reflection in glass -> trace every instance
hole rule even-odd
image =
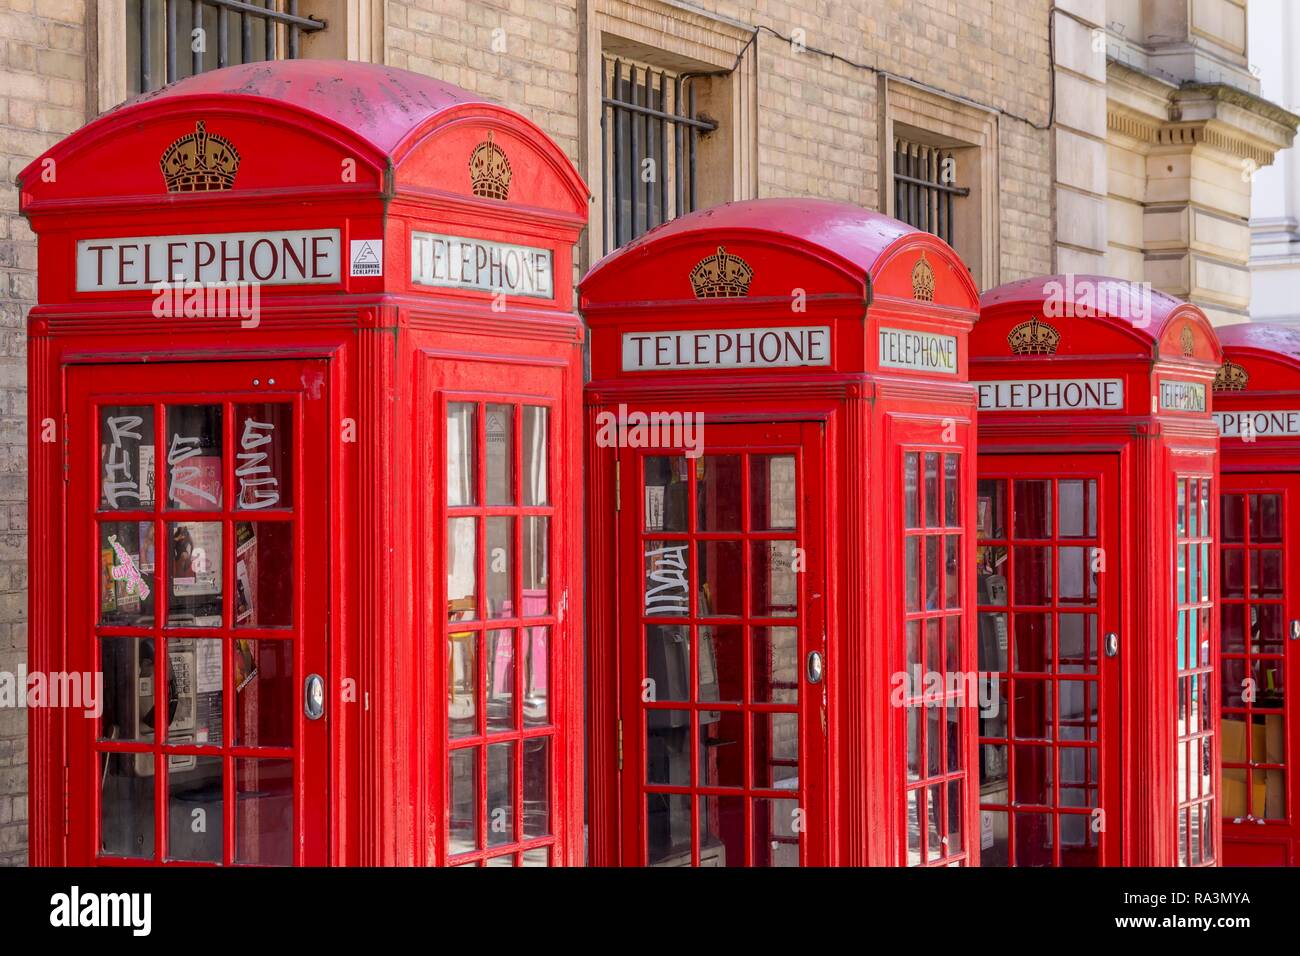
[[[475,467],[476,425],[476,406],[472,403],[448,403],[446,438],[447,446],[447,504],[452,507],[474,505],[477,500]]]
[[[151,521],[141,522],[102,522],[99,527],[100,567],[100,592],[99,623],[106,625],[123,625],[149,627],[153,625],[156,587],[154,525]]]
[[[175,757],[170,758],[167,778],[168,794],[168,833],[167,858],[171,860],[222,863],[224,822],[223,815],[223,758],[219,756],[181,757],[187,764],[178,769]]]
[[[489,507],[514,504],[512,481],[514,425],[514,406],[506,404],[486,404],[485,409],[485,440],[486,502]]]
[[[743,571],[742,562],[742,543],[737,540],[724,541],[702,540],[697,542],[699,589],[698,612],[699,616],[717,616],[738,617],[743,613],[742,602]]]
[[[707,795],[701,798],[700,811],[700,865],[737,867],[745,865],[744,852],[746,832],[744,812],[745,797],[725,795]]]
[[[757,703],[796,703],[798,698],[799,676],[798,628],[773,626],[753,628],[753,701]]]
[[[448,641],[448,703],[449,737],[453,739],[475,735],[477,728],[477,631],[450,635]]]
[[[691,796],[683,794],[646,793],[647,833],[647,862],[652,866],[688,866],[691,862]]]
[[[153,406],[102,406],[99,410],[100,436],[100,508],[115,510],[152,510],[154,506],[156,479],[156,445]]]
[[[798,867],[800,862],[799,849],[799,833],[795,828],[799,801],[792,799],[755,798],[752,802],[753,828],[753,867]]]
[[[904,454],[904,483],[903,487],[905,528],[912,529],[920,526],[919,506],[918,502],[919,486],[919,455],[915,452],[909,452]]]
[[[690,781],[690,711],[654,708],[646,710],[646,783],[652,785],[688,786]]]
[[[548,644],[549,628],[544,626],[531,626],[523,629],[524,645],[523,704],[524,723],[526,727],[543,726],[549,722],[549,689]]]
[[[522,416],[522,472],[521,481],[522,503],[526,506],[541,506],[549,504],[548,451],[548,419],[549,411],[548,407],[524,405]]]
[[[797,502],[796,465],[794,456],[789,454],[771,455],[755,455],[750,457],[751,531],[774,531],[795,530],[797,523]]]
[[[686,625],[646,625],[646,662],[645,679],[649,681],[645,692],[651,701],[690,701],[690,628]]]
[[[129,637],[100,637],[101,669],[103,676],[103,709],[100,726],[100,739],[116,741],[149,742],[155,738],[155,689],[158,685],[155,673],[154,649],[155,643],[152,639]]]
[[[452,751],[449,760],[451,810],[449,818],[448,853],[453,854],[473,851],[478,848],[477,819],[478,802],[477,798],[478,788],[475,756],[478,748],[469,747]]]
[[[218,405],[173,405],[166,408],[167,474],[168,478],[167,507],[185,510],[218,510],[222,503],[222,407]]]
[[[537,617],[546,615],[549,610],[549,518],[544,516],[526,516],[522,518],[523,524],[522,561],[522,612],[524,617]]]
[[[959,518],[960,486],[959,469],[960,457],[955,454],[944,454],[944,510],[945,514],[944,523],[947,527],[959,527]]]
[[[167,676],[170,719],[167,732],[167,743],[175,745],[218,745],[222,743],[224,689],[222,660],[223,642],[217,639],[170,638],[166,642],[169,665]]]
[[[474,620],[477,616],[476,602],[477,598],[477,554],[476,541],[477,519],[469,517],[447,519],[447,583],[448,621]]]
[[[795,569],[795,541],[756,541],[751,543],[751,615],[758,617],[781,616],[796,616],[798,609],[798,573]]]
[[[798,715],[794,713],[760,713],[754,715],[754,738],[752,743],[754,756],[754,786],[764,788],[794,789],[798,787],[799,767]]]
[[[237,745],[261,747],[292,747],[295,710],[295,692],[293,642],[286,640],[238,640],[232,644],[235,696],[235,737]]]
[[[514,809],[515,787],[515,740],[489,744],[487,748],[487,798],[486,815],[488,826],[487,842],[489,847],[498,846],[514,841],[515,816]]]
[[[704,455],[695,464],[697,504],[697,530],[702,531],[741,531],[742,493],[741,460],[740,455]]]
[[[234,614],[236,627],[285,628],[293,625],[294,552],[292,523],[283,521],[242,522],[235,522],[235,537]]]
[[[942,520],[939,510],[939,455],[935,453],[926,453],[924,457],[924,491],[925,507],[924,521],[927,527],[941,526]]]
[[[1049,538],[1052,533],[1051,504],[1051,480],[1017,480],[1013,482],[1014,505],[1013,524],[1015,538]]]
[[[523,838],[528,839],[549,835],[551,831],[550,822],[551,736],[525,738],[523,745]]]
[[[496,629],[487,631],[487,684],[486,707],[487,730],[488,734],[515,729],[514,700],[515,666],[514,630],[509,629]]]
[[[491,516],[486,518],[487,604],[487,617],[492,618],[506,618],[514,616],[513,584],[514,518],[506,516]]]
[[[698,660],[698,700],[703,701],[722,701],[740,703],[743,698],[744,681],[743,628],[732,625],[701,625],[698,630],[700,641]],[[756,676],[763,666],[756,647],[754,664]],[[759,682],[756,678],[755,689],[757,694]]]
[[[168,571],[170,586],[168,604],[167,625],[173,627],[218,627],[222,626],[223,560],[222,522],[214,521],[168,522]]]
[[[743,737],[744,731],[744,717],[741,711],[706,711],[699,714],[699,741],[697,750],[700,762],[698,785],[711,787],[744,787]]]
[[[686,478],[688,463],[684,457],[655,456],[644,456],[643,461],[645,487],[643,517],[645,531],[687,532],[688,496]]]
[[[235,840],[234,858],[236,863],[279,866],[293,865],[293,761],[288,759],[252,759],[240,758],[235,760],[236,773]]]
[[[155,759],[153,753],[137,754],[101,753],[100,832],[100,850],[104,855],[151,859],[155,851],[154,828],[154,787]]]

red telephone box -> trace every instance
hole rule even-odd
[[[1063,275],[1016,281],[985,293],[971,343],[971,373],[979,394],[979,473],[977,501],[979,645],[982,670],[999,673],[1001,705],[980,727],[982,862],[986,865],[1210,865],[1219,860],[1217,713],[1213,705],[1218,648],[1214,633],[1216,431],[1210,416],[1210,386],[1221,357],[1215,334],[1201,310],[1138,285],[1102,277]]]
[[[1294,769],[1299,763],[1296,709],[1287,704],[1288,689],[1296,687],[1300,630],[1300,408],[1300,328],[1246,322],[1218,329],[1225,360],[1214,382],[1214,416],[1221,433],[1220,539],[1221,585],[1221,717],[1224,862],[1229,865],[1300,865],[1300,815]]]
[[[101,711],[45,708],[31,712],[31,853],[34,864],[579,864],[582,816],[579,410],[581,325],[571,303],[572,246],[585,222],[587,191],[562,151],[519,114],[427,77],[358,62],[293,61],[252,64],[200,74],[116,109],[59,143],[20,174],[22,208],[40,238],[39,303],[29,316],[32,476],[30,669],[104,675]]]
[[[592,378],[587,388],[590,721],[590,847],[595,864],[660,865],[968,864],[974,861],[974,662],[969,504],[973,499],[973,391],[966,382],[966,341],[978,299],[967,268],[944,242],[875,212],[820,200],[769,199],[735,203],[681,217],[604,258],[581,282],[581,306],[591,331]],[[953,678],[923,687],[927,675]]]

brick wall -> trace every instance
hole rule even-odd
[[[25,318],[36,297],[36,242],[18,210],[18,197],[13,182],[18,172],[42,151],[86,122],[86,0],[0,0],[0,171],[6,181],[0,191],[0,671],[16,672],[26,659],[27,579],[26,558],[27,490]],[[27,751],[25,711],[0,708],[0,865],[23,865],[27,859]]]

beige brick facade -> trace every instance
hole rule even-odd
[[[1195,23],[1146,23],[1147,35],[1181,33],[1189,42],[1149,51],[1151,62],[1108,65],[1107,26],[1146,7],[1135,0],[776,0],[301,0],[300,11],[327,19],[329,28],[304,40],[303,54],[379,61],[444,79],[516,108],[540,125],[573,159],[593,190],[593,226],[580,258],[585,265],[600,253],[601,56],[607,52],[658,68],[699,73],[700,111],[720,124],[700,141],[700,205],[740,198],[797,195],[843,200],[892,213],[892,137],[902,131],[956,152],[958,183],[972,190],[959,207],[955,243],[982,287],[1056,269],[1103,270],[1145,279],[1235,315],[1245,293],[1235,282],[1250,185],[1235,165],[1246,153],[1263,162],[1288,141],[1285,116],[1246,98],[1207,93],[1187,106],[1208,116],[1203,122],[1171,125],[1159,114],[1161,85],[1151,66],[1205,82],[1193,43],[1235,44],[1246,1],[1197,2]],[[26,567],[24,322],[35,297],[36,243],[18,211],[13,177],[33,156],[127,95],[125,0],[0,0],[0,154],[7,185],[0,189],[0,671],[16,671],[25,659]],[[0,709],[0,865],[26,860],[26,735],[23,711]],[[1244,48],[1224,56],[1239,71],[1245,67]],[[1231,122],[1247,129],[1235,140]]]

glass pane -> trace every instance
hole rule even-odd
[[[700,865],[722,867],[727,866],[734,867],[743,866],[746,831],[744,812],[745,798],[738,796],[725,796],[707,795],[701,798],[700,811]]]
[[[549,627],[534,626],[523,628],[524,642],[523,708],[525,727],[542,726],[549,723],[549,676],[548,659]]]
[[[155,848],[154,831],[154,787],[155,759],[153,753],[119,754],[101,754],[100,849],[104,855],[149,859],[153,857]]]
[[[1095,673],[1097,665],[1097,618],[1091,614],[1070,614],[1062,613],[1057,616],[1058,636],[1058,655],[1061,673]]]
[[[151,510],[154,506],[156,479],[155,465],[156,453],[153,406],[104,406],[99,409],[101,491],[100,508],[120,510],[127,509]]]
[[[523,743],[523,838],[528,839],[549,835],[551,831],[550,822],[550,798],[551,736],[526,738]]]
[[[959,548],[961,539],[959,535],[946,535],[945,540],[944,569],[944,607],[951,609],[961,607],[960,584],[960,571]]]
[[[742,543],[738,541],[698,541],[697,545],[699,588],[697,613],[701,616],[717,616],[738,617],[743,613],[742,600],[743,569],[742,564]]]
[[[907,832],[907,865],[912,866],[922,863],[921,852],[922,826],[921,821],[921,797],[924,791],[920,789],[914,789],[907,792],[906,828]]]
[[[548,407],[524,405],[522,423],[522,470],[521,483],[522,503],[526,506],[540,506],[549,504],[548,445],[548,421],[549,411]]]
[[[701,531],[741,531],[742,493],[741,460],[740,455],[706,455],[696,460],[697,528]]]
[[[448,621],[474,620],[477,616],[476,600],[477,596],[477,554],[476,543],[477,519],[470,517],[448,519],[447,552],[447,581]]]
[[[168,569],[171,588],[168,603],[167,625],[175,627],[218,627],[222,626],[223,558],[222,523],[215,521],[168,522],[167,528],[169,549]]]
[[[168,790],[168,859],[173,860],[221,863],[223,851],[223,762],[220,756],[185,757],[189,763],[185,769],[178,769],[174,763],[169,764],[167,780]]]
[[[904,454],[904,484],[903,488],[905,528],[916,528],[920,526],[920,518],[918,497],[919,491],[919,454],[914,452]]]
[[[1019,678],[1013,682],[1013,718],[1014,736],[1019,739],[1050,739],[1052,735],[1053,707],[1052,700],[1052,681],[1044,679]],[[1017,778],[1021,777],[1026,768],[1022,767],[1017,771]],[[1023,748],[1017,748],[1018,755]],[[1032,802],[1045,802],[1045,799]]]
[[[1255,550],[1251,554],[1251,596],[1263,598],[1280,598],[1282,594],[1282,553],[1280,549]]]
[[[1052,801],[1052,778],[1053,772],[1052,761],[1053,747],[1043,746],[1016,744],[1014,748],[1015,771],[1014,776],[1014,799],[1016,803],[1024,805],[1046,805]]]
[[[1249,496],[1249,533],[1252,543],[1273,542],[1281,541],[1281,497],[1276,494],[1261,494]]]
[[[644,527],[646,531],[684,532],[688,530],[687,519],[689,505],[686,481],[687,461],[684,457],[644,456],[643,463],[645,484],[644,501]]]
[[[293,504],[293,407],[286,403],[265,403],[254,405],[238,405],[235,409],[235,501],[237,510],[257,510],[271,508],[290,508]]]
[[[1061,547],[1057,549],[1059,578],[1058,585],[1058,596],[1061,604],[1095,604],[1097,600],[1097,581],[1093,566],[1095,558],[1093,548],[1075,547]]]
[[[960,456],[953,454],[945,454],[944,459],[944,496],[945,526],[950,527],[960,527],[959,514],[959,505],[961,492],[960,477]]]
[[[232,645],[235,694],[235,739],[237,745],[255,747],[292,747],[295,709],[295,691],[293,642],[286,640],[237,640]]]
[[[647,793],[646,798],[647,826],[647,860],[650,865],[674,867],[690,865],[692,861],[691,842],[691,796],[683,794]]]
[[[490,506],[509,505],[514,503],[512,475],[513,464],[514,406],[506,404],[486,404],[485,409],[486,504]]]
[[[154,522],[102,522],[99,527],[100,561],[100,623],[106,625],[123,625],[149,627],[153,626],[156,588]]]
[[[708,625],[699,627],[700,642],[698,656],[698,700],[707,702],[718,701],[738,703],[743,699],[744,682],[743,629],[738,626],[717,626]],[[761,660],[755,657],[756,673],[761,667]]]
[[[522,519],[523,525],[522,560],[522,616],[527,617],[545,616],[549,610],[549,518],[542,516],[527,516]]]
[[[798,632],[796,627],[755,627],[753,631],[753,700],[757,703],[795,703],[798,698],[799,672]]]
[[[452,507],[474,505],[477,501],[477,491],[475,467],[476,431],[476,406],[472,403],[448,403],[446,436],[447,448],[447,504]]]
[[[920,704],[909,704],[906,711],[906,723],[907,737],[906,741],[907,765],[907,778],[909,782],[919,780],[921,776],[922,754],[922,723],[924,712]]]
[[[751,615],[758,617],[781,616],[795,616],[798,611],[798,574],[795,569],[795,541],[757,541],[752,543],[751,564]],[[740,570],[738,566],[735,572],[738,580]]]
[[[753,825],[753,867],[797,867],[799,863],[799,835],[794,828],[798,815],[797,800],[758,798],[752,801]]]
[[[1015,546],[1012,550],[1014,573],[1014,587],[1011,597],[1012,603],[1024,605],[1051,605],[1052,599],[1051,547]]]
[[[168,496],[166,507],[188,510],[210,510],[220,508],[222,503],[222,408],[219,404],[186,406],[174,405],[166,408]]]
[[[699,715],[699,737],[698,752],[700,761],[698,785],[712,787],[732,787],[739,788],[744,786],[744,715],[738,711],[701,711]]]
[[[1009,850],[1008,813],[995,811],[981,811],[981,845],[980,866],[1008,866],[1010,861]]]
[[[515,768],[514,764],[515,740],[487,745],[487,797],[486,814],[488,826],[487,842],[489,847],[515,842],[514,830]]]
[[[798,785],[799,771],[798,715],[793,713],[761,713],[754,715],[754,738],[752,742],[754,758],[754,786],[761,788],[795,789]]]
[[[526,850],[522,854],[522,866],[527,867],[549,867],[549,847],[542,846]]]
[[[1067,480],[1063,479],[1058,482],[1059,533],[1061,537],[1094,537],[1096,533],[1096,482],[1092,480]]]
[[[924,490],[925,510],[924,519],[926,526],[933,527],[942,526],[942,517],[939,510],[939,455],[935,453],[925,453],[924,458]]]
[[[285,628],[293,625],[294,558],[293,525],[288,522],[235,522],[235,623],[236,627]]]
[[[1014,615],[1015,637],[1014,658],[1016,672],[1050,672],[1052,668],[1052,639],[1050,627],[1050,615],[1020,612]]]
[[[475,755],[478,748],[470,748],[452,750],[449,761],[451,811],[449,819],[448,854],[455,854],[473,851],[478,847],[477,824],[478,802],[477,798],[478,788]]]
[[[1221,579],[1222,597],[1229,598],[1240,598],[1245,596],[1245,554],[1242,550],[1226,548],[1221,551]]]
[[[978,661],[979,670],[988,673],[1001,673],[1007,670],[1008,632],[1007,614],[992,612],[981,612],[978,616],[978,638],[979,642]]]
[[[1006,492],[1007,481],[1003,479],[980,479],[977,484],[977,531],[980,538],[1003,539],[1005,535]]]
[[[1057,739],[1067,741],[1097,741],[1099,726],[1097,711],[1097,686],[1095,682],[1062,680],[1056,686],[1059,710],[1059,721],[1057,729]]]
[[[514,686],[515,674],[514,631],[509,629],[487,631],[487,685],[486,708],[487,732],[492,733],[514,729]]]
[[[104,682],[100,734],[101,739],[117,741],[148,742],[154,739],[156,677],[154,658],[154,640],[144,638],[122,637],[118,638],[100,638],[101,670]]]
[[[514,517],[491,516],[486,518],[487,599],[487,617],[492,618],[505,618],[514,616],[513,583]]]
[[[795,530],[797,523],[797,490],[795,460],[794,455],[751,455],[750,462],[751,531],[768,531]]]
[[[690,615],[689,594],[689,571],[690,547],[687,542],[649,541],[645,543],[645,580],[643,613],[647,616],[663,616],[684,617]]]
[[[1051,480],[1017,480],[1013,482],[1014,506],[1013,526],[1015,538],[1048,538],[1052,535],[1051,504]]]
[[[1244,496],[1239,494],[1224,494],[1221,499],[1222,518],[1221,525],[1221,539],[1228,542],[1243,542],[1245,525],[1244,518]]]
[[[448,701],[449,735],[452,739],[475,735],[477,728],[477,631],[449,635],[448,646]]]
[[[905,538],[905,580],[906,610],[910,612],[920,610],[920,579],[919,552],[920,536],[910,535]]]
[[[646,782],[652,785],[689,786],[690,780],[690,710],[647,709],[646,714]]]
[[[642,695],[645,702],[665,701],[690,701],[690,658],[689,625],[646,625],[646,667]]]
[[[943,799],[943,784],[935,784],[928,787],[927,826],[927,861],[937,861],[943,854],[943,840],[941,829],[946,817],[946,810]]]
[[[218,745],[222,743],[224,683],[222,661],[223,641],[216,639],[169,638],[166,643],[169,666],[167,676],[169,721],[166,742],[176,745]]]
[[[259,865],[289,866],[293,864],[293,761],[286,759],[242,759],[236,759],[235,862]]]
[[[927,610],[934,610],[939,608],[942,583],[942,578],[940,572],[940,550],[942,539],[940,535],[927,535],[925,551],[925,585],[926,601],[925,606]]]

